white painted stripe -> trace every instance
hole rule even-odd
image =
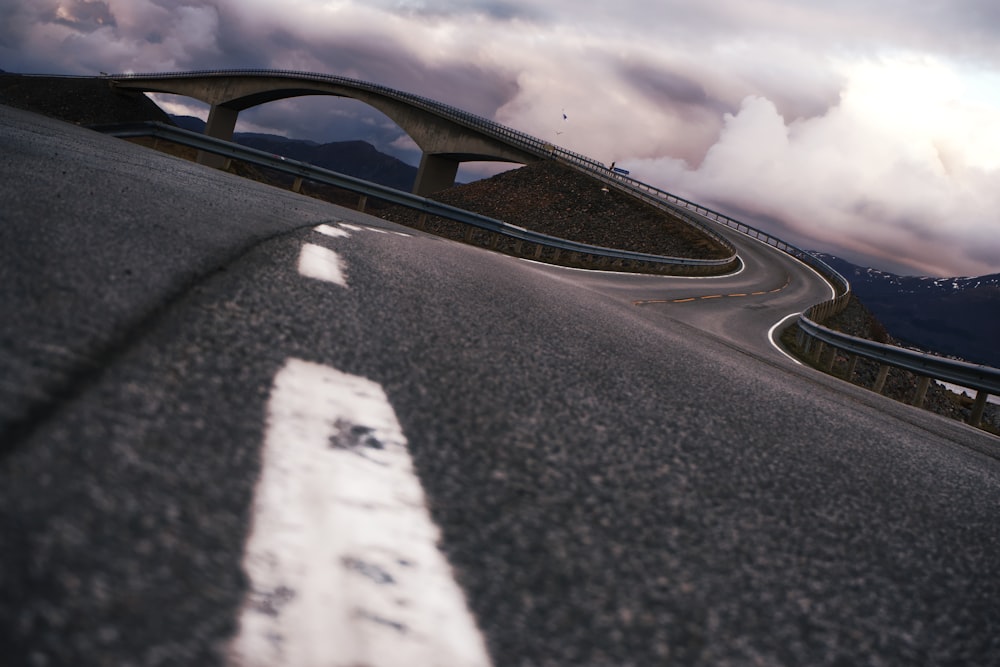
[[[785,351],[777,342],[774,338],[775,331],[785,323],[789,318],[796,317],[801,313],[793,313],[786,316],[773,325],[769,330],[767,334],[768,341],[777,351],[798,365],[803,365],[802,362],[797,359]]]
[[[314,231],[327,236],[337,238],[345,238],[350,237],[350,233],[342,228],[324,224],[314,227]]]
[[[298,270],[301,275],[311,278],[331,282],[347,288],[346,279],[343,274],[340,257],[336,252],[324,247],[307,243],[302,246],[298,262]]]
[[[270,398],[261,477],[257,486],[252,529],[243,564],[252,585],[240,618],[240,631],[229,647],[229,665],[245,667],[292,665],[297,667],[430,665],[485,666],[490,664],[483,641],[448,564],[437,545],[440,536],[427,511],[422,488],[413,471],[405,437],[380,384],[318,364],[291,358],[275,378]]]
[[[351,231],[363,231],[363,227],[344,222],[340,222],[340,226]]]

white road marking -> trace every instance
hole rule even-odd
[[[334,283],[344,287],[348,287],[342,268],[342,263],[338,254],[332,250],[321,246],[305,243],[301,249],[298,262],[298,270],[301,275],[311,278]]]
[[[601,273],[622,276],[634,276],[644,278],[658,278],[666,280],[708,280],[733,277],[741,274],[745,269],[745,264],[739,257],[740,268],[732,273],[706,276],[686,276],[629,272],[601,269],[574,267],[549,263],[526,257],[517,257],[506,255],[500,255],[515,261],[519,261],[534,264],[540,267],[550,267],[560,271],[575,272],[583,272],[593,274]]]
[[[350,237],[350,233],[340,227],[337,227],[326,224],[322,224],[314,227],[314,231],[327,236],[337,238],[345,238]]]
[[[340,222],[340,226],[351,231],[363,231],[363,227],[344,222]]]
[[[784,350],[781,347],[774,339],[774,332],[789,319],[793,317],[797,317],[800,313],[793,313],[786,316],[773,325],[769,330],[767,334],[768,341],[777,351],[798,365],[803,365],[802,362],[795,358]]]
[[[241,613],[239,633],[229,646],[229,664],[234,667],[293,665],[297,667],[429,665],[484,666],[491,664],[482,639],[448,563],[438,548],[439,530],[429,517],[422,488],[414,473],[405,437],[380,384],[304,360],[290,359],[275,377],[269,402],[261,478],[257,486],[252,527],[243,563],[252,586]]]

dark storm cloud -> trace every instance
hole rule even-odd
[[[513,76],[499,70],[460,60],[426,63],[415,53],[400,52],[399,48],[359,39],[314,48],[310,55],[326,65],[328,72],[370,81],[453,105],[475,114],[492,117],[495,112],[514,97],[518,91],[517,83]]]
[[[540,20],[546,16],[544,12],[538,10],[538,3],[492,2],[472,3],[465,1],[448,1],[397,3],[393,4],[393,11],[401,15],[424,18],[445,18],[453,20],[471,16],[478,16],[502,22],[517,20],[532,21]]]
[[[716,100],[711,100],[702,85],[697,81],[684,75],[664,69],[659,69],[649,65],[626,65],[620,69],[622,75],[631,85],[654,103],[668,106],[679,105],[687,106],[710,107],[717,111],[734,111],[734,108],[727,108]]]

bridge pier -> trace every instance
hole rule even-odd
[[[423,153],[413,189],[413,194],[425,197],[454,185],[457,172],[460,162],[455,159],[427,153]]]
[[[226,141],[232,141],[239,111],[219,104],[215,104],[211,106],[204,134],[211,137]],[[220,169],[224,167],[226,161],[224,157],[216,154],[199,151],[197,157],[197,163]]]

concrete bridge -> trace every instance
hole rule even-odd
[[[377,85],[331,75],[265,70],[237,70],[157,74],[117,75],[111,77],[113,87],[148,92],[176,94],[193,98],[211,105],[205,134],[227,141],[232,140],[239,111],[276,100],[307,95],[329,95],[357,99],[377,109],[399,125],[421,149],[422,155],[413,193],[425,196],[453,185],[459,164],[466,161],[499,161],[525,164],[549,157],[555,151],[553,146],[485,119],[431,100]],[[199,162],[220,167],[223,159],[207,154],[199,154]]]

